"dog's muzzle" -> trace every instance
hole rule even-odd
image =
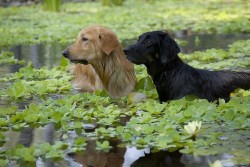
[[[70,59],[69,54],[69,49],[68,48],[62,52],[62,55],[66,58],[70,60],[70,62],[77,64],[77,63],[87,65],[88,63],[88,61],[86,60],[74,59]]]

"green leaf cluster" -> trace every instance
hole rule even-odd
[[[197,51],[193,53],[189,54],[180,54],[180,57],[190,65],[197,68],[210,69],[210,70],[229,69],[233,70],[242,69],[250,67],[250,58],[249,54],[250,50],[250,40],[239,40],[230,45],[228,50],[216,49],[208,49],[204,51]]]
[[[61,66],[55,67],[51,69],[44,67],[40,69],[35,69],[32,65],[30,62],[26,67],[21,68],[20,71],[0,79],[0,82],[7,82],[12,83],[7,86],[7,88],[2,88],[0,96],[1,99],[18,99],[22,98],[26,99],[30,98],[34,95],[41,96],[51,94],[65,93],[70,91],[72,87],[71,84],[71,80],[73,77],[67,72],[68,66]]]
[[[30,154],[34,156],[32,152],[40,152],[35,157],[40,156],[47,158],[59,158],[64,156],[63,150],[74,152],[84,150],[86,145],[86,138],[84,136],[97,140],[97,148],[106,151],[110,150],[110,145],[108,141],[111,138],[118,138],[128,145],[132,145],[140,148],[149,147],[153,150],[163,150],[174,151],[179,150],[184,153],[199,155],[206,155],[221,154],[225,152],[234,155],[236,159],[241,158],[242,162],[248,162],[245,156],[250,149],[246,148],[244,142],[248,141],[249,135],[248,131],[250,127],[250,113],[249,109],[250,105],[250,96],[242,97],[235,97],[227,103],[221,100],[219,106],[215,103],[210,103],[206,100],[197,99],[191,100],[186,99],[174,100],[167,103],[160,104],[158,101],[149,99],[145,102],[121,105],[117,105],[117,101],[105,96],[98,96],[88,93],[70,95],[66,96],[62,99],[49,99],[38,105],[31,103],[25,110],[17,112],[16,107],[12,107],[9,111],[2,115],[1,118],[11,117],[10,121],[2,124],[1,129],[12,128],[18,130],[24,126],[31,127],[38,127],[43,126],[49,123],[54,123],[56,129],[62,133],[69,134],[67,138],[69,138],[71,131],[76,131],[78,136],[72,144],[63,141],[60,146],[64,143],[68,147],[60,147],[54,146],[56,150],[47,144],[45,144],[45,151],[40,151],[33,148],[27,152],[27,157],[22,157],[25,155],[13,154],[26,161],[34,159],[29,159]],[[200,133],[198,133],[195,140],[183,132],[184,125],[194,120],[203,122]],[[88,123],[97,124],[95,131],[90,132],[84,129],[84,123]],[[128,118],[125,125],[121,123],[122,119],[127,116]],[[237,135],[230,135],[237,132]]]
[[[0,64],[18,64],[16,63],[22,64],[25,62],[21,61],[20,61],[14,58],[14,53],[12,52],[6,51],[2,51],[0,54]]]

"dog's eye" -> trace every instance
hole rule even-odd
[[[83,36],[82,41],[88,41],[88,39],[84,37]]]
[[[146,40],[145,45],[146,43],[146,47],[147,46],[151,45],[151,41],[150,40]]]

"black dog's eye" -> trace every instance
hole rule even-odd
[[[88,39],[84,37],[83,36],[82,41],[88,41]]]
[[[145,43],[146,46],[150,46],[151,45],[151,41],[150,40],[146,40]]]

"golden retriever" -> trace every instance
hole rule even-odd
[[[85,91],[93,91],[99,89],[104,89],[108,92],[111,97],[118,98],[122,96],[126,96],[130,92],[134,90],[136,83],[136,79],[133,64],[128,61],[125,56],[122,49],[123,49],[116,36],[109,28],[102,26],[96,25],[87,27],[80,31],[74,44],[69,46],[66,50],[63,51],[63,56],[67,58],[75,64],[72,71],[75,77],[73,82],[74,86]]]

